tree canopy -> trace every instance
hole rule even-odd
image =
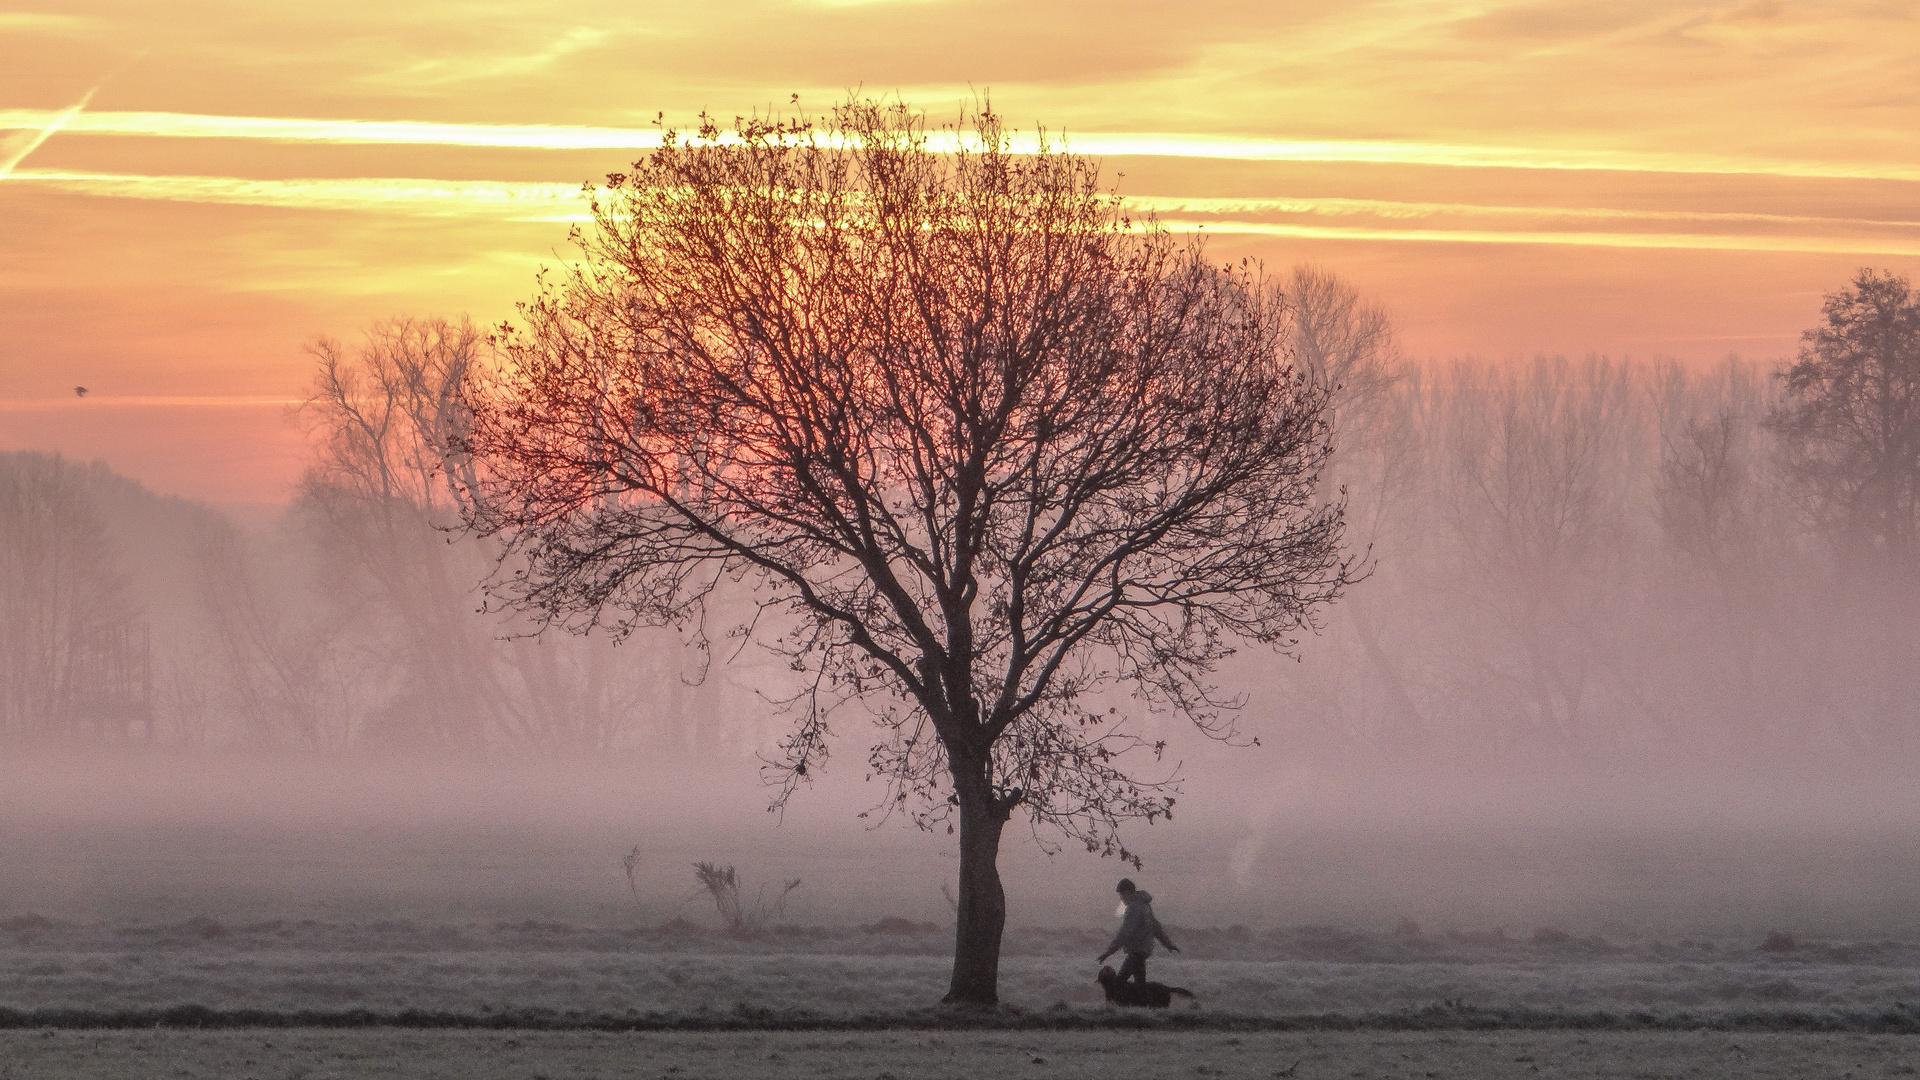
[[[1799,479],[1817,517],[1837,529],[1855,550],[1876,551],[1908,566],[1920,555],[1920,300],[1903,276],[1862,268],[1849,286],[1826,296],[1822,324],[1806,331],[1797,361],[1782,374],[1788,399],[1768,418],[1785,443],[1791,472]]]

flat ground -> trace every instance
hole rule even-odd
[[[1417,1078],[1782,1078],[1914,1076],[1920,1069],[1920,1037],[1898,1035],[1704,1032],[1620,1033],[1565,1032],[1224,1034],[1112,1032],[598,1033],[254,1030],[250,1031],[20,1031],[0,1033],[0,1080],[256,1078],[496,1078],[570,1080],[577,1078],[857,1078],[861,1080],[1065,1078]]]

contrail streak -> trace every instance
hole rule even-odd
[[[518,125],[252,117],[150,112],[100,112],[88,114],[73,129],[96,134],[174,138],[224,138],[316,143],[426,145],[563,150],[598,149],[650,149],[661,145],[662,136],[659,130],[555,125]],[[34,110],[0,111],[0,128],[39,126],[47,114]]]
[[[69,393],[58,397],[46,399],[0,399],[0,412],[43,412],[85,409],[162,407],[167,408],[198,407],[227,408],[286,407],[304,404],[304,400],[275,397],[241,396],[108,396],[77,398]]]
[[[1675,152],[1482,146],[1381,140],[1300,140],[1253,136],[1121,132],[1071,134],[1054,140],[1086,154],[1261,161],[1333,162],[1478,168],[1754,175],[1806,178],[1920,181],[1920,165],[1901,162],[1845,162]],[[647,150],[662,144],[660,129],[559,125],[522,125],[224,116],[154,112],[96,112],[71,118],[71,129],[98,134],[151,137],[257,139],[288,142],[459,146],[557,150]],[[0,129],[45,127],[53,114],[36,110],[0,111]],[[935,149],[954,149],[969,141],[948,131],[929,135]],[[1016,135],[1013,148],[1027,153],[1038,147],[1037,135]]]
[[[1670,210],[1644,210],[1591,207],[1527,206],[1399,201],[1330,197],[1201,197],[1129,195],[1123,198],[1127,208],[1163,214],[1214,214],[1242,217],[1259,214],[1303,214],[1414,219],[1448,215],[1505,218],[1643,221],[1680,221],[1706,223],[1849,226],[1875,228],[1920,228],[1920,221],[1718,211]]]
[[[79,116],[101,87],[96,86],[85,94],[79,102],[65,110],[49,114],[43,124],[36,130],[19,131],[0,137],[0,180],[8,177],[16,167],[52,136]],[[0,121],[0,128],[21,126]]]
[[[1071,150],[1085,154],[1121,156],[1136,155],[1274,162],[1296,161],[1569,171],[1602,171],[1691,174],[1758,175],[1821,179],[1867,179],[1920,181],[1920,165],[1838,162],[1638,151],[1493,147],[1389,141],[1332,140],[1308,141],[1253,137],[1116,134],[1079,134],[1070,139]]]
[[[1920,255],[1920,240],[1703,234],[1697,233],[1632,233],[1422,229],[1390,229],[1221,220],[1190,220],[1163,218],[1161,222],[1170,229],[1226,235],[1256,235],[1308,239],[1495,244],[1544,244],[1641,249],[1673,249],[1858,254]]]
[[[578,184],[440,180],[407,178],[337,178],[266,180],[216,176],[126,174],[22,169],[7,182],[15,184],[37,184],[80,195],[185,202],[262,206],[312,210],[390,213],[440,217],[483,216],[535,221],[588,220]]]
[[[1276,214],[1414,219],[1446,215],[1502,221],[1665,221],[1728,226],[1768,225],[1889,230],[1920,228],[1915,221],[1679,210],[1637,210],[1596,207],[1538,207],[1330,198],[1222,198],[1138,195],[1125,197],[1128,210],[1157,213],[1168,228],[1231,235],[1265,235],[1297,238],[1418,242],[1557,244],[1610,247],[1878,254],[1920,254],[1920,237],[1702,233],[1607,232],[1588,229],[1388,228],[1359,225],[1324,225],[1257,220],[1255,216]],[[588,221],[578,184],[442,180],[411,178],[343,178],[267,180],[212,176],[163,176],[20,169],[6,183],[42,185],[79,195],[451,218],[484,218],[520,222]]]

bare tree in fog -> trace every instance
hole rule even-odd
[[[465,412],[457,391],[479,354],[482,339],[470,322],[452,323],[442,319],[394,319],[373,324],[359,353],[350,356],[339,342],[321,337],[309,348],[317,363],[314,390],[306,405],[317,421],[321,452],[309,471],[308,488],[323,487],[348,494],[388,516],[451,511],[465,478],[459,475],[462,459],[453,457],[450,471],[445,446],[464,430]]]
[[[222,521],[203,527],[198,538],[196,586],[211,629],[210,647],[194,660],[216,660],[223,676],[221,688],[232,699],[235,729],[226,733],[229,738],[255,746],[341,747],[349,742],[357,681],[344,669],[342,617],[331,611],[314,612],[315,604],[296,602],[297,593],[268,581],[259,554],[233,523]],[[203,722],[210,703],[201,692],[200,717],[183,716],[184,720]],[[175,684],[197,689],[195,680],[179,679]]]
[[[477,745],[489,738],[527,746],[587,749],[606,747],[634,712],[632,684],[601,642],[574,648],[528,640],[502,641],[502,627],[477,617],[473,583],[494,560],[493,546],[449,538],[442,530],[460,520],[458,501],[474,482],[466,458],[447,449],[464,435],[468,415],[458,392],[481,354],[483,338],[468,321],[396,319],[375,324],[353,353],[324,338],[311,347],[317,363],[314,394],[305,406],[317,429],[318,454],[302,484],[299,509],[313,523],[316,556],[332,591],[363,597],[359,602],[337,604],[361,623],[361,646],[388,669],[393,686],[373,711],[366,736],[374,741]],[[281,684],[284,665],[265,665]],[[245,617],[251,609],[238,597],[234,610]]]
[[[1760,423],[1765,414],[1761,390],[1750,367],[1732,360],[1707,379],[1691,379],[1676,365],[1669,365],[1655,390],[1660,418],[1659,472],[1656,481],[1656,513],[1664,536],[1674,548],[1699,561],[1708,572],[1717,572],[1743,559],[1740,549],[1754,538],[1760,486],[1768,479],[1761,470]]]
[[[1862,269],[1848,287],[1828,295],[1823,308],[1824,325],[1805,331],[1798,361],[1782,373],[1788,399],[1768,419],[1790,456],[1791,467],[1821,520],[1834,526],[1858,555],[1910,568],[1920,556],[1920,300],[1904,277]]]
[[[1805,603],[1793,593],[1807,569],[1798,565],[1790,535],[1780,528],[1781,508],[1770,440],[1762,426],[1767,410],[1767,381],[1757,366],[1731,358],[1716,368],[1694,374],[1675,362],[1655,367],[1649,380],[1659,440],[1650,506],[1660,545],[1643,570],[1639,623],[1667,630],[1639,635],[1642,662],[1621,680],[1645,714],[1656,717],[1677,737],[1716,743],[1724,750],[1750,751],[1770,718],[1803,694],[1806,684],[1794,678],[1795,658],[1812,648],[1798,622],[1779,619],[1777,612]],[[1674,640],[1697,642],[1675,659]],[[1702,717],[1739,718],[1733,725],[1702,721]]]
[[[1298,367],[1331,390],[1343,455],[1353,447],[1353,436],[1365,432],[1382,396],[1404,375],[1390,320],[1382,307],[1365,302],[1355,289],[1326,268],[1302,264],[1292,270],[1284,292],[1292,317],[1290,340]]]
[[[1285,291],[1290,317],[1290,340],[1298,366],[1329,388],[1335,440],[1340,449],[1329,478],[1347,494],[1346,532],[1356,548],[1405,552],[1417,523],[1415,488],[1425,477],[1420,431],[1421,373],[1407,365],[1396,344],[1393,327],[1384,309],[1363,299],[1355,289],[1326,268],[1303,264],[1292,269]],[[1378,582],[1347,599],[1339,625],[1352,634],[1372,666],[1371,677],[1348,680],[1335,696],[1358,695],[1362,700],[1348,721],[1403,745],[1420,741],[1425,722],[1409,688],[1410,675],[1386,638],[1393,631],[1387,613],[1404,610],[1415,598],[1381,589]],[[1328,714],[1343,711],[1330,700],[1315,711],[1322,726]]]
[[[124,694],[103,694],[123,673],[106,670],[133,659],[128,636],[144,629],[135,598],[113,542],[86,489],[87,469],[53,455],[29,453],[0,456],[0,735],[33,739],[85,733],[106,734]]]
[[[934,153],[921,118],[903,107],[849,101],[823,123],[743,120],[731,134],[709,121],[608,180],[579,266],[529,304],[498,381],[477,390],[470,448],[482,465],[474,525],[512,545],[493,588],[504,601],[576,630],[700,622],[726,582],[748,577],[761,590],[751,617],[805,683],[777,773],[783,798],[825,762],[838,705],[862,703],[879,725],[869,763],[890,786],[885,807],[959,830],[961,853],[956,954],[948,1001],[994,1002],[1006,901],[997,870],[998,840],[1014,811],[1122,859],[1118,823],[1167,817],[1174,801],[1164,784],[1123,770],[1122,754],[1143,747],[1098,695],[1118,685],[1225,738],[1232,710],[1208,679],[1238,637],[1281,646],[1350,580],[1339,554],[1341,515],[1318,485],[1328,454],[1328,390],[1290,367],[1283,300],[1249,271],[1216,268],[1154,227],[1136,233],[1087,160],[1056,149],[1016,156],[997,117],[983,112],[952,134],[978,137],[971,151]]]
[[[1581,737],[1597,665],[1606,659],[1605,640],[1594,632],[1614,600],[1619,576],[1609,564],[1623,552],[1634,473],[1632,458],[1641,445],[1643,403],[1626,368],[1595,357],[1582,363],[1542,359],[1520,372],[1456,365],[1448,389],[1451,396],[1440,481],[1453,502],[1449,515],[1475,573],[1455,583],[1463,602],[1483,606],[1499,639],[1474,659],[1518,692],[1539,729],[1556,737]]]
[[[310,346],[317,365],[313,395],[304,408],[315,423],[319,452],[302,483],[300,506],[322,532],[318,550],[336,586],[368,588],[372,602],[357,605],[364,612],[386,616],[389,644],[375,656],[390,657],[403,684],[376,722],[375,738],[444,743],[460,741],[464,729],[499,699],[480,684],[483,668],[472,662],[476,647],[483,647],[489,631],[470,617],[475,604],[465,598],[461,567],[450,566],[433,526],[454,521],[454,481],[442,467],[444,447],[465,420],[454,392],[478,354],[482,339],[470,323],[396,320],[373,325],[358,353],[351,354],[335,341],[322,339]]]

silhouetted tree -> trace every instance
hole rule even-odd
[[[850,101],[823,123],[750,120],[673,135],[597,198],[581,264],[527,305],[496,382],[475,389],[470,449],[480,469],[473,525],[510,541],[494,595],[571,629],[699,622],[722,584],[747,577],[757,589],[748,619],[804,680],[776,774],[782,800],[826,760],[836,706],[862,702],[879,725],[869,762],[890,785],[885,807],[960,830],[958,924],[949,1002],[993,1003],[1006,902],[996,866],[1001,831],[1015,810],[1125,860],[1118,823],[1171,814],[1170,776],[1143,780],[1122,768],[1121,754],[1140,747],[1157,760],[1164,745],[1134,736],[1100,694],[1117,687],[1227,738],[1233,705],[1208,679],[1239,638],[1281,646],[1350,580],[1340,555],[1341,511],[1318,487],[1328,453],[1327,388],[1290,367],[1283,298],[1250,271],[1216,268],[1154,227],[1134,229],[1087,160],[1054,148],[1017,156],[991,112],[930,139],[922,118],[902,107]]]
[[[1910,567],[1920,553],[1920,302],[1905,277],[1862,268],[1848,287],[1827,295],[1823,309],[1825,324],[1806,331],[1797,361],[1782,373],[1787,398],[1767,419],[1784,444],[1792,475],[1799,480],[1819,520],[1837,529],[1855,553],[1874,552]]]

